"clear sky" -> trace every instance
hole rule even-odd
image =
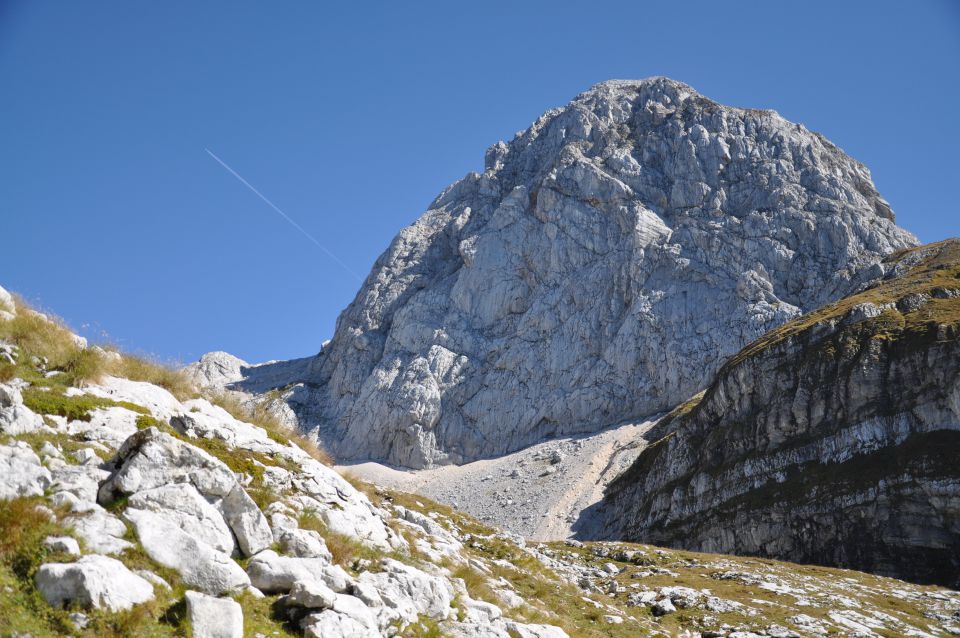
[[[960,234],[956,189],[960,180],[960,1],[648,2],[257,2],[0,0],[0,284],[57,313],[89,337],[105,333],[120,347],[187,362],[210,350],[225,349],[251,361],[311,355],[332,333],[336,316],[353,298],[363,276],[399,229],[415,220],[439,191],[471,170],[482,170],[484,148],[528,126],[537,116],[603,79],[668,75],[725,104],[774,109],[824,135],[871,168],[878,189],[892,204],[901,224],[927,242]],[[204,151],[209,148],[334,255],[342,265],[288,223]]]

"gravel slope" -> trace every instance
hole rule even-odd
[[[591,506],[600,501],[604,487],[632,462],[648,442],[643,438],[656,422],[656,417],[637,423],[622,424],[592,435],[553,439],[498,458],[481,460],[462,465],[449,465],[414,471],[395,469],[379,463],[371,462],[338,466],[340,470],[379,485],[420,494],[468,513],[483,521],[536,541],[568,539],[590,518]]]

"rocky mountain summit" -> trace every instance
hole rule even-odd
[[[770,556],[799,562],[846,566],[915,580],[956,586],[960,579],[960,358],[960,239],[896,253],[869,270],[873,281],[863,290],[790,322],[756,340],[726,363],[703,395],[688,402],[663,421],[666,436],[643,451],[633,466],[609,487],[604,509],[608,535],[705,551]]]
[[[704,387],[723,362],[750,341],[785,322],[848,293],[861,272],[895,250],[915,245],[915,238],[895,225],[892,210],[876,191],[867,169],[822,137],[769,111],[723,107],[686,85],[664,78],[600,83],[561,109],[551,110],[508,143],[500,142],[487,150],[484,173],[472,173],[444,190],[420,219],[400,233],[377,262],[351,305],[340,315],[334,337],[308,365],[286,397],[304,427],[317,429],[339,459],[375,459],[414,468],[500,455],[553,436],[585,432],[670,409]]]
[[[550,542],[533,545],[426,499],[349,480],[331,469],[325,456],[265,412],[248,408],[190,383],[186,375],[83,342],[50,318],[16,303],[0,288],[0,459],[0,638],[70,636],[116,638],[128,636],[214,638],[318,637],[327,638],[431,637],[472,638],[624,638],[636,636],[711,638],[782,638],[832,635],[941,637],[960,634],[960,593],[860,573],[663,549],[627,543]]]

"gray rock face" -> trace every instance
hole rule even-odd
[[[304,427],[319,428],[321,437],[339,459],[373,458],[412,468],[502,454],[554,435],[588,431],[669,408],[701,389],[726,358],[763,332],[847,292],[853,273],[917,240],[894,224],[892,211],[873,186],[868,170],[820,136],[771,112],[717,105],[682,83],[655,77],[644,81],[615,81],[598,84],[565,107],[549,111],[509,143],[500,142],[488,150],[483,174],[470,174],[445,190],[418,221],[401,232],[378,260],[352,304],[340,316],[334,338],[311,363],[303,385],[288,396]]]
[[[703,551],[767,556],[791,561],[843,566],[918,581],[956,586],[960,579],[960,419],[960,297],[936,296],[935,291],[960,289],[960,241],[952,240],[908,252],[885,264],[886,277],[860,293],[785,325],[748,346],[726,364],[696,407],[662,424],[668,435],[643,451],[630,469],[610,486],[605,503],[605,528],[610,536]]]

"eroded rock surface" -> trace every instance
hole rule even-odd
[[[820,136],[771,112],[720,106],[680,82],[655,78],[641,81],[611,81],[593,87],[565,107],[548,112],[508,143],[499,142],[488,150],[483,174],[470,174],[445,190],[418,221],[401,232],[378,260],[352,304],[340,316],[334,338],[312,362],[301,384],[285,394],[304,426],[317,428],[338,459],[376,459],[407,467],[466,461],[510,452],[550,436],[586,432],[670,408],[702,388],[727,357],[768,330],[846,293],[856,272],[917,240],[894,224],[891,209],[877,193],[867,169]],[[203,374],[220,375],[211,361]]]
[[[799,562],[846,566],[918,581],[956,585],[960,577],[960,391],[960,288],[960,241],[952,240],[903,253],[887,261],[869,288],[790,323],[751,344],[726,364],[700,402],[664,427],[674,432],[643,451],[632,468],[610,486],[605,509],[606,529],[609,535],[714,552],[761,555]]]

